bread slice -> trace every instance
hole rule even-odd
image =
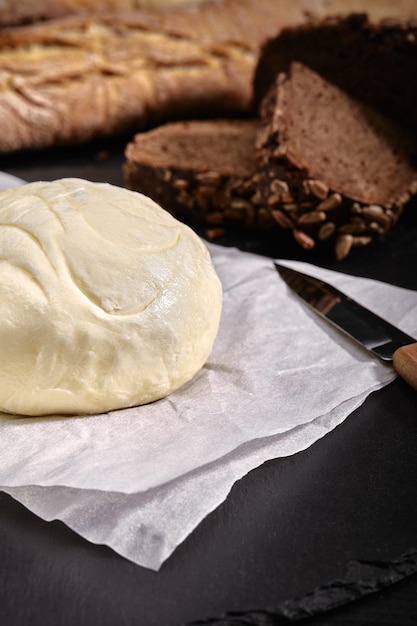
[[[150,131],[137,134],[127,147],[124,171],[127,186],[150,197],[177,217],[188,223],[205,226],[207,237],[213,239],[224,234],[227,224],[242,225],[254,229],[260,219],[251,198],[255,192],[254,174],[257,164],[255,156],[255,142],[260,123],[257,119],[245,120],[215,120],[168,123]]]
[[[417,190],[416,147],[408,132],[378,112],[357,100],[303,64],[292,61],[288,74],[281,74],[263,102],[261,111],[264,127],[256,139],[259,163],[257,175],[259,192],[264,205],[268,207],[278,223],[292,229],[296,239],[305,249],[311,249],[321,242],[331,243],[338,259],[345,257],[352,245],[367,244],[375,234],[384,234],[395,224],[405,204]]]
[[[287,71],[292,61],[299,61],[356,98],[408,128],[417,136],[417,80],[417,22],[415,18],[406,20],[386,19],[373,23],[364,13],[343,17],[333,17],[322,20],[314,20],[295,27],[284,28],[277,37],[270,39],[262,49],[254,80],[255,102],[259,104],[278,74]]]

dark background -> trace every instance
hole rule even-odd
[[[257,626],[296,622],[321,625],[340,624],[416,625],[417,616],[417,393],[399,379],[373,395],[340,426],[301,454],[267,462],[236,483],[226,501],[207,517],[156,573],[136,566],[104,547],[90,544],[59,522],[44,522],[0,491],[0,624],[6,626],[75,626],[104,625],[177,626],[184,624],[252,625]],[[411,289],[417,289],[417,204],[408,206],[398,225],[383,240],[353,251],[343,262],[302,252],[286,233],[265,238],[235,236],[216,242],[275,257],[302,259],[351,274],[375,278]],[[123,141],[93,146],[0,158],[0,169],[30,181],[74,176],[123,185]]]

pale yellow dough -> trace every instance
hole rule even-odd
[[[93,183],[78,179],[65,179],[52,182],[37,182],[0,192],[0,411],[28,415],[71,414],[91,414],[148,403],[166,396],[187,382],[202,368],[210,353],[217,333],[221,310],[221,286],[207,249],[195,233],[143,195],[107,184]]]

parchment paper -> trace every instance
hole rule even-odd
[[[225,499],[235,481],[268,459],[290,455],[306,448],[337,426],[373,392],[394,379],[394,372],[315,316],[289,291],[279,277],[271,260],[234,249],[210,245],[210,251],[224,288],[223,312],[219,333],[211,356],[206,365],[189,384],[167,398],[150,405],[96,416],[29,418],[0,414],[0,487],[45,520],[60,519],[89,541],[106,545],[137,564],[157,570],[204,517]],[[417,293],[374,281],[347,276],[300,263],[287,262],[291,266],[328,280],[412,335],[417,336]]]

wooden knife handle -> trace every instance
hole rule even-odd
[[[393,366],[397,373],[409,384],[415,389],[417,390],[417,343],[412,343],[414,344],[407,345],[400,348],[395,351],[393,357]]]

